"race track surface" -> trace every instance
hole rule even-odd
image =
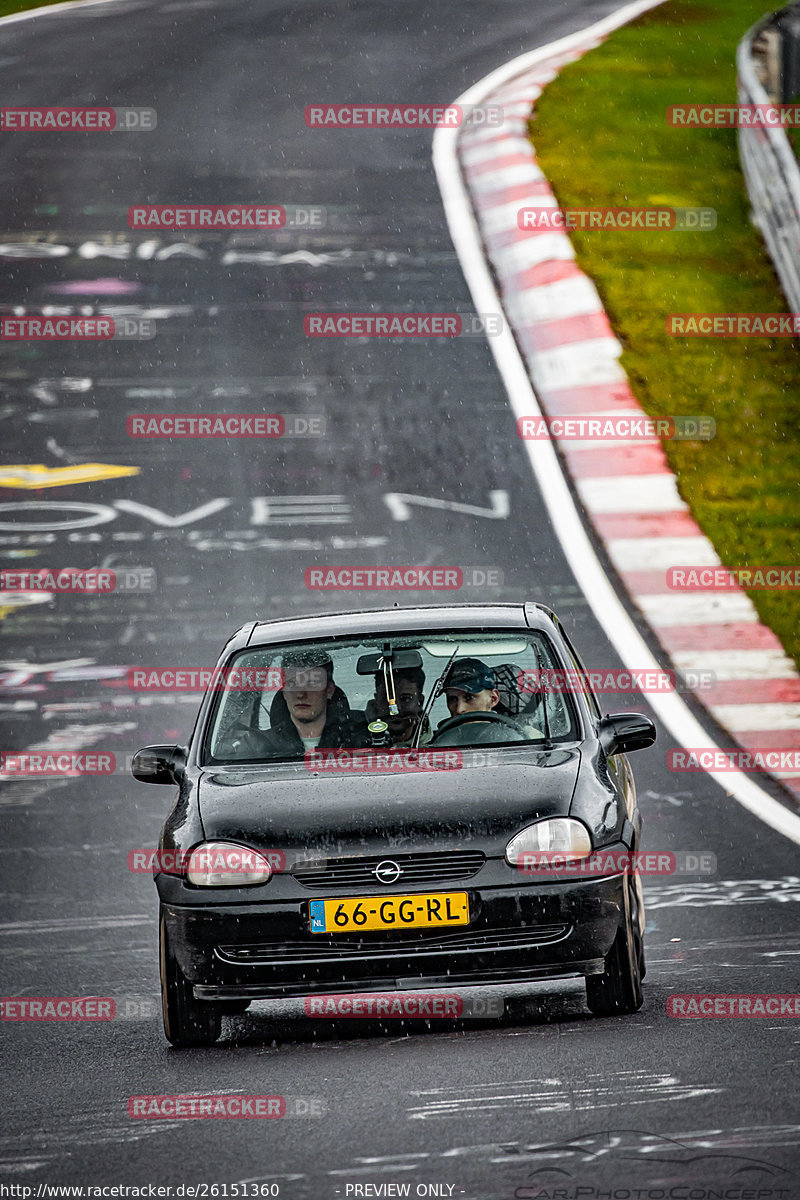
[[[620,665],[567,568],[528,466],[485,339],[313,340],[303,333],[303,315],[316,310],[470,312],[470,298],[448,235],[430,160],[430,131],[308,129],[303,108],[312,103],[446,103],[499,64],[613,12],[614,3],[420,0],[232,0],[114,1],[0,26],[3,105],[142,105],[159,114],[151,133],[4,134],[0,196],[1,309],[116,310],[157,320],[151,341],[0,344],[2,464],[45,467],[22,487],[0,489],[0,566],[153,567],[155,592],[91,598],[70,595],[15,611],[1,607],[3,747],[63,744],[128,754],[143,744],[186,738],[198,697],[133,694],[124,683],[128,666],[209,666],[233,629],[251,619],[384,604],[385,594],[308,591],[304,569],[327,564],[469,565],[503,572],[489,600],[540,600],[556,609],[592,667]],[[715,876],[646,881],[648,966],[645,1007],[634,1017],[594,1020],[578,988],[515,1005],[501,1023],[317,1023],[261,1006],[229,1023],[213,1050],[173,1052],[163,1039],[158,1008],[156,900],[151,878],[125,869],[128,848],[154,845],[170,793],[125,777],[5,783],[0,796],[3,824],[0,942],[4,996],[121,996],[126,1019],[105,1023],[5,1023],[0,1179],[12,1184],[276,1183],[286,1200],[404,1194],[356,1187],[408,1183],[410,1193],[494,1200],[552,1195],[556,1188],[678,1188],[770,1189],[769,1198],[799,1196],[796,1019],[678,1021],[665,1015],[671,992],[788,993],[797,990],[797,850],[700,775],[670,774],[661,741],[633,758],[649,848],[715,853]],[[128,207],[176,201],[297,205],[325,209],[326,225],[246,234],[130,233]],[[325,436],[274,440],[155,441],[128,437],[125,418],[137,412],[275,412],[324,418]],[[324,1114],[276,1121],[131,1121],[125,1104],[130,1095],[237,1092],[313,1099]],[[50,473],[90,462],[139,469],[137,474],[77,483]],[[642,707],[642,701],[620,696],[611,708]]]

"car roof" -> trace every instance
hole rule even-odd
[[[266,622],[252,622],[237,631],[227,645],[227,650],[293,640],[317,639],[340,636],[354,636],[384,632],[466,628],[525,628],[552,629],[553,612],[543,605],[530,602],[523,604],[466,604],[432,605],[310,614]]]

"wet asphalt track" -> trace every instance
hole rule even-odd
[[[126,753],[149,741],[181,740],[193,721],[194,697],[132,697],[119,674],[100,680],[97,666],[208,665],[231,630],[248,619],[352,605],[353,597],[308,593],[302,570],[323,563],[474,564],[504,571],[497,599],[539,598],[560,612],[592,666],[618,665],[564,564],[530,475],[485,341],[311,342],[301,331],[304,312],[329,308],[468,312],[470,300],[449,241],[431,167],[429,133],[307,130],[302,109],[317,101],[447,102],[498,64],[611,12],[614,3],[423,3],[115,2],[1,27],[2,103],[154,106],[159,127],[146,135],[4,135],[0,163],[1,305],[124,306],[159,317],[155,340],[102,346],[31,343],[0,347],[2,462],[61,468],[88,461],[140,467],[138,476],[32,490],[2,489],[0,547],[2,566],[150,566],[159,578],[155,593],[89,600],[70,597],[2,616],[3,660],[29,666],[2,677],[3,746],[18,749],[53,739]],[[711,850],[719,858],[716,877],[648,882],[646,1006],[635,1017],[598,1021],[588,1016],[579,990],[511,1011],[502,1023],[449,1028],[308,1023],[257,1010],[230,1024],[216,1049],[174,1053],[163,1040],[157,1006],[156,902],[151,880],[125,870],[127,849],[154,843],[169,796],[124,778],[4,785],[0,946],[3,994],[117,996],[124,1019],[107,1024],[5,1024],[1,1031],[6,1098],[0,1145],[0,1180],[21,1185],[275,1182],[288,1200],[382,1194],[355,1185],[410,1184],[410,1192],[503,1200],[568,1188],[752,1188],[800,1196],[796,1080],[800,1041],[795,1020],[677,1022],[664,1014],[669,992],[794,992],[798,981],[797,851],[700,776],[672,776],[663,765],[667,738],[634,759],[650,848]],[[254,201],[325,207],[327,226],[254,235],[128,235],[125,211],[134,203]],[[131,412],[263,411],[324,416],[327,436],[274,443],[134,442],[125,434]],[[129,1095],[195,1092],[265,1093],[318,1099],[326,1115],[273,1121],[132,1122],[125,1108]],[[436,501],[399,505],[397,493]],[[354,600],[377,608],[379,594]]]

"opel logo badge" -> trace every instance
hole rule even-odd
[[[396,882],[402,873],[400,866],[395,862],[390,860],[386,860],[375,866],[374,873],[378,881],[384,884],[390,884]]]

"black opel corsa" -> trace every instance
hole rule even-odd
[[[627,752],[653,744],[654,723],[635,712],[604,716],[583,678],[583,665],[555,614],[538,603],[397,608],[247,624],[224,646],[187,747],[159,745],[138,751],[131,771],[142,782],[177,786],[177,797],[163,827],[154,874],[160,901],[160,966],[165,1034],[174,1046],[210,1044],[220,1036],[222,1015],[243,1012],[252,1000],[526,982],[584,976],[589,1009],[599,1015],[636,1012],[642,1002],[644,914],[639,876],[624,867],[624,852],[639,850],[641,823]],[[606,869],[582,872],[602,847]]]

